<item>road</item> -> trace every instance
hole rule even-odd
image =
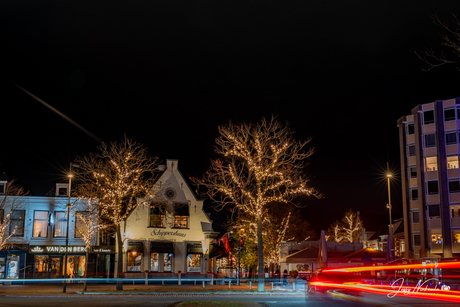
[[[306,298],[302,296],[281,296],[241,295],[177,295],[173,296],[137,295],[87,295],[83,296],[79,295],[51,295],[36,296],[30,297],[16,295],[0,297],[0,306],[18,307],[27,306],[41,307],[68,306],[98,307],[109,306],[121,307],[134,306],[168,307],[184,301],[229,301],[256,302],[263,306],[275,307],[300,306],[366,306],[355,302],[350,302],[334,298],[327,295],[318,295]]]

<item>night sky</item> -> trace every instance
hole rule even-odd
[[[169,158],[179,159],[179,167],[184,176],[200,176],[208,167],[210,158],[216,157],[213,148],[218,126],[233,122],[256,122],[273,114],[293,129],[298,140],[312,138],[311,145],[317,148],[306,171],[312,185],[326,195],[322,200],[308,199],[304,213],[317,231],[325,228],[349,208],[368,214],[375,213],[387,214],[387,190],[382,175],[388,161],[392,169],[399,170],[399,146],[397,120],[417,105],[460,96],[460,72],[453,67],[444,67],[428,72],[422,71],[423,64],[413,52],[439,46],[441,29],[432,22],[430,16],[436,13],[444,20],[452,21],[452,13],[460,13],[460,1],[258,1],[29,1],[5,0],[0,2],[0,30],[2,57],[0,97],[2,137],[0,156],[0,169],[27,187],[35,195],[44,195],[63,179],[70,162],[80,156],[95,152],[100,140],[107,142],[121,140],[124,134],[148,147],[150,153],[164,161]],[[86,133],[19,89],[16,84],[35,95],[67,116],[91,133]],[[402,213],[400,183],[394,181],[392,188],[393,213]]]

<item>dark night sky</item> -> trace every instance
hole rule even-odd
[[[36,195],[44,195],[61,179],[70,162],[77,156],[96,151],[98,142],[17,88],[14,82],[50,104],[105,142],[120,140],[124,134],[148,147],[151,154],[162,159],[177,158],[183,175],[200,175],[205,171],[211,158],[218,125],[234,122],[254,122],[277,113],[279,121],[288,122],[298,140],[313,137],[311,144],[317,149],[306,170],[312,185],[325,194],[324,200],[309,200],[304,213],[316,229],[325,228],[350,207],[365,213],[386,213],[387,193],[385,182],[379,180],[388,160],[393,169],[399,169],[398,129],[395,122],[418,104],[460,96],[460,73],[450,66],[425,73],[414,52],[439,45],[441,29],[434,25],[429,16],[437,13],[446,21],[452,20],[451,13],[460,13],[460,1],[264,1],[260,2],[240,1],[23,1],[4,0],[0,4],[0,21],[2,46],[1,113],[2,140],[0,154],[0,167],[11,178],[16,178]],[[395,212],[401,212],[400,188],[397,182],[392,189]]]

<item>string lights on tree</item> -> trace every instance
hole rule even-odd
[[[256,125],[250,124],[235,125],[231,123],[226,126],[219,127],[220,136],[216,140],[216,151],[223,158],[212,160],[210,169],[205,173],[204,177],[196,182],[207,187],[207,195],[217,204],[215,209],[220,210],[229,205],[246,214],[253,216],[257,224],[257,233],[259,260],[259,278],[258,291],[264,291],[263,276],[264,272],[263,217],[269,203],[276,202],[286,205],[291,204],[296,197],[303,195],[321,196],[316,190],[307,186],[308,181],[303,175],[303,170],[306,164],[305,159],[314,153],[314,149],[305,150],[310,140],[304,141],[296,141],[293,137],[293,132],[286,126],[281,125],[273,116],[270,120],[264,119]]]
[[[359,214],[354,212],[350,208],[343,216],[341,221],[335,221],[329,228],[327,232],[326,239],[328,241],[334,241],[339,243],[348,242],[352,243],[357,241],[363,228],[362,222],[359,218]]]
[[[101,218],[109,224],[113,225],[116,229],[118,263],[117,270],[119,275],[123,270],[123,235],[120,228],[121,221],[124,221],[133,209],[140,205],[149,205],[154,202],[155,194],[153,190],[155,179],[154,173],[157,169],[156,158],[151,158],[148,154],[147,149],[141,145],[129,139],[125,136],[124,141],[111,143],[109,147],[103,143],[98,154],[90,154],[90,156],[79,158],[75,161],[79,166],[77,178],[81,184],[93,193],[98,202],[98,211]],[[122,282],[117,282],[116,290],[123,290]]]

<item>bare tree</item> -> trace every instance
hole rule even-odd
[[[22,196],[27,196],[28,192],[22,187],[17,186],[13,180],[7,182],[4,188],[4,194],[0,196],[0,250],[6,247],[8,241],[16,232],[18,228],[18,225],[14,225],[14,228],[10,231],[12,224],[11,225],[12,220],[11,220],[14,214],[14,210],[18,208],[20,204]],[[22,221],[23,224],[26,221]]]
[[[206,172],[202,179],[195,181],[207,187],[207,194],[216,204],[216,210],[220,210],[229,205],[236,209],[254,217],[257,222],[257,230],[259,269],[259,276],[258,291],[264,291],[264,268],[263,231],[262,222],[268,203],[277,202],[284,204],[291,204],[296,196],[305,195],[321,196],[314,189],[307,187],[307,180],[302,176],[306,158],[313,154],[313,149],[305,150],[306,146],[310,140],[302,142],[293,139],[293,132],[286,126],[281,125],[273,116],[270,120],[263,119],[257,124],[228,125],[219,127],[220,136],[216,141],[216,152],[224,158],[212,160],[210,169]]]
[[[352,211],[354,210],[349,209],[342,218],[341,222],[336,221],[332,224],[328,230],[326,238],[329,241],[335,241],[339,243],[348,242],[352,243],[358,241],[360,233],[363,228],[362,222],[359,218],[359,214]]]
[[[121,275],[123,268],[123,240],[120,227],[120,223],[125,220],[131,211],[141,204],[146,204],[150,202],[153,197],[152,190],[155,180],[154,172],[157,168],[156,162],[157,158],[151,158],[148,154],[147,149],[141,145],[125,137],[123,141],[111,143],[109,148],[105,143],[99,148],[100,152],[96,154],[92,154],[86,157],[79,158],[75,161],[79,166],[77,177],[81,185],[94,193],[94,198],[98,199],[99,214],[102,219],[113,225],[116,229],[117,251],[118,258],[117,273]],[[117,281],[117,290],[122,290],[123,286],[122,281]],[[141,202],[137,201],[142,198]]]
[[[434,15],[432,18],[434,23],[438,26],[442,28],[445,33],[441,35],[442,41],[440,44],[442,50],[436,51],[431,48],[422,52],[416,52],[416,55],[426,64],[423,70],[428,71],[434,68],[448,64],[457,66],[460,62],[460,22],[455,14],[453,17],[453,22],[450,26],[448,23],[441,21],[438,15]],[[457,69],[460,69],[458,66]]]
[[[98,231],[107,228],[108,225],[104,224],[99,214],[99,205],[96,192],[92,186],[79,186],[77,193],[80,196],[76,203],[73,207],[76,219],[76,235],[82,238],[85,243],[86,250],[85,261],[84,287],[83,291],[87,291],[88,259],[89,251],[92,245],[95,245],[96,237]]]

